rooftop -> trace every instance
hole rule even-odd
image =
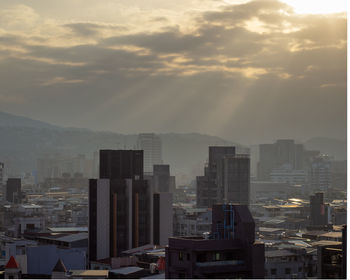
[[[335,241],[325,240],[319,240],[321,241],[317,241],[310,243],[313,247],[322,246],[327,246],[340,245],[341,247],[342,243],[342,242]]]
[[[72,234],[57,238],[56,240],[66,242],[73,242],[85,239],[88,239],[88,233],[84,232],[79,233],[73,234]]]
[[[297,254],[288,250],[269,250],[265,251],[265,257],[268,258],[273,258],[282,257],[293,256],[297,255]]]
[[[263,227],[259,227],[259,232],[265,232],[272,233],[281,231],[285,231],[284,230],[283,228],[277,228]]]
[[[53,267],[53,272],[66,272],[67,270],[64,264],[60,258],[59,258],[54,268]]]
[[[108,277],[109,270],[70,270],[70,275],[72,276],[79,277],[97,277],[95,278],[104,277]]]
[[[131,267],[126,267],[114,269],[110,270],[110,272],[116,274],[120,274],[125,275],[134,273],[139,271],[144,270],[143,268],[135,266],[129,266]]]
[[[19,266],[17,262],[13,256],[11,256],[8,262],[5,267],[6,270],[6,268],[9,269],[15,269],[19,268]]]
[[[333,238],[342,238],[342,232],[326,232],[328,233],[321,234],[320,237]]]
[[[88,227],[49,227],[48,230],[54,232],[88,232]]]

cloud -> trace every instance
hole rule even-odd
[[[21,5],[9,6],[13,19],[0,20],[0,80],[3,90],[0,106],[0,110],[19,112],[38,119],[71,125],[124,132],[153,131],[194,131],[218,135],[244,142],[257,142],[280,137],[304,138],[318,136],[346,137],[346,14],[320,15],[305,15],[295,14],[292,8],[278,1],[268,0],[219,7],[217,1],[207,2],[211,9],[196,11],[190,20],[174,22],[175,15],[152,13],[148,16],[134,5],[133,9],[137,15],[141,14],[145,24],[132,28],[136,21],[122,23],[91,20],[62,20],[41,16],[39,12],[30,7]],[[28,21],[22,24],[31,26],[32,32],[19,26],[20,19],[28,13]],[[45,31],[42,24],[46,24],[50,32]]]

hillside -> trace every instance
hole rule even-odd
[[[85,129],[65,128],[50,125],[42,122],[15,116],[8,114],[0,114],[0,134],[0,161],[5,161],[10,168],[14,173],[26,171],[31,172],[36,169],[36,159],[40,157],[58,152],[69,155],[84,154],[88,157],[92,157],[93,152],[103,148],[114,149],[133,149],[136,143],[137,135],[127,135],[109,132],[96,132]],[[196,172],[203,172],[203,166],[208,154],[208,145],[234,145],[233,142],[226,141],[218,137],[211,136],[194,133],[183,134],[174,133],[160,134],[162,140],[163,152],[163,162],[171,165],[172,174],[201,175]]]
[[[85,154],[88,158],[92,157],[94,151],[101,149],[134,149],[136,143],[137,135],[128,135],[109,132],[97,132],[86,129],[69,128],[65,128],[34,120],[5,113],[0,113],[0,161],[4,161],[11,172],[15,173],[24,172],[31,172],[36,170],[36,159],[40,157],[58,152],[62,154],[70,155]],[[162,140],[163,152],[163,159],[164,163],[170,164],[172,174],[177,175],[184,175],[189,179],[202,174],[203,172],[204,163],[207,159],[208,155],[208,146],[213,145],[234,145],[238,147],[238,151],[242,152],[245,148],[238,144],[218,137],[194,133],[168,133],[164,134],[159,134]],[[312,138],[304,143],[306,149],[319,150],[323,153],[329,154],[338,160],[342,160],[346,159],[346,141],[328,138]]]

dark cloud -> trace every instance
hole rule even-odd
[[[271,0],[267,0],[263,1],[252,1],[245,4],[229,6],[220,11],[212,11],[204,13],[202,17],[199,18],[199,21],[205,21],[213,24],[217,23],[221,24],[225,24],[227,26],[233,26],[241,23],[244,21],[254,18],[258,18],[266,22],[271,23],[279,24],[286,18],[281,13],[282,10],[286,13],[293,13],[293,9],[287,5],[283,3],[277,1]]]
[[[64,26],[70,29],[71,29],[76,36],[85,37],[90,37],[95,38],[101,35],[101,32],[106,30],[111,31],[125,31],[129,29],[125,26],[117,25],[106,25],[91,23],[72,23],[70,24],[65,24]]]
[[[0,109],[60,124],[126,132],[151,131],[194,131],[219,135],[246,143],[259,142],[281,137],[304,139],[315,136],[346,137],[346,20],[343,15],[296,15],[290,7],[277,1],[254,1],[245,4],[229,6],[218,11],[204,13],[196,18],[194,28],[189,32],[175,26],[167,26],[166,18],[152,19],[165,23],[160,31],[137,32],[120,35],[112,33],[123,27],[91,23],[77,23],[63,25],[68,33],[60,37],[71,36],[71,31],[83,43],[74,45],[55,44],[43,37],[27,37],[13,33],[0,36],[0,82],[2,89],[0,96]],[[247,26],[251,19],[257,19],[261,26]],[[94,44],[83,39],[95,39]],[[17,97],[5,99],[4,95]]]

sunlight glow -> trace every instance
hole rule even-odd
[[[292,7],[296,13],[301,14],[322,14],[341,13],[347,11],[347,5],[346,0],[278,0]],[[248,0],[223,0],[224,3],[229,5],[236,4],[241,4],[249,2]]]
[[[324,14],[335,13],[346,12],[347,8],[346,0],[307,0],[308,1],[302,0],[280,0],[283,2],[293,7],[296,13],[303,14]]]

